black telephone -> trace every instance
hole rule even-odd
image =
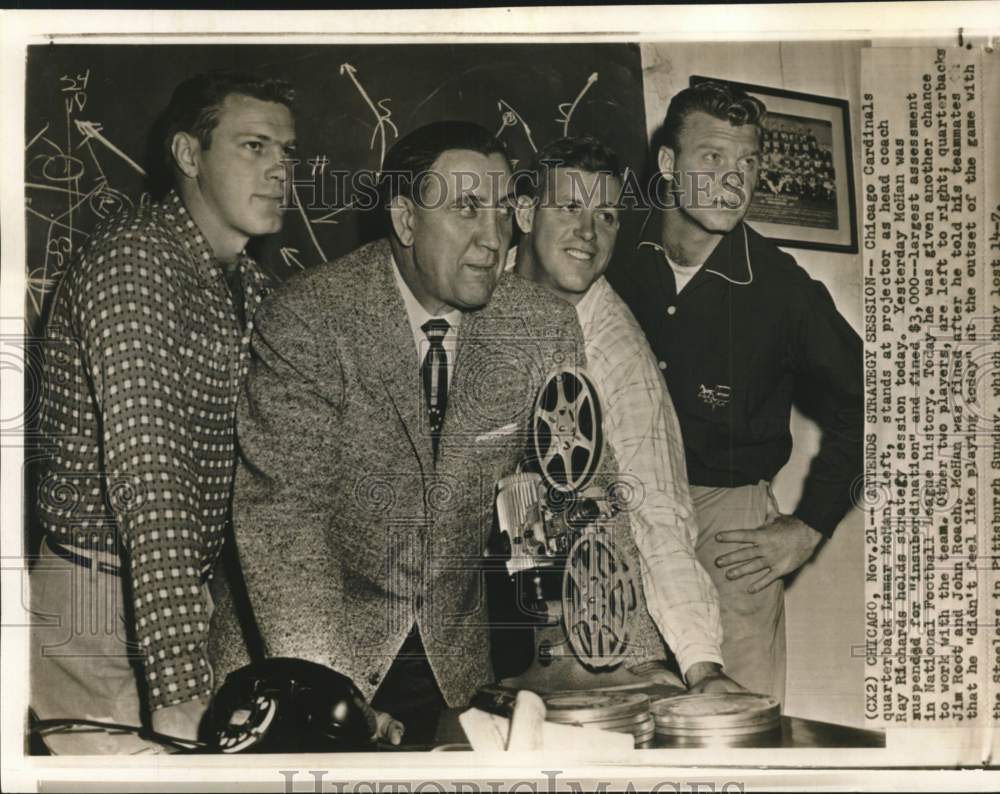
[[[212,701],[200,724],[199,739],[206,744],[206,752],[239,753],[334,752],[374,750],[376,730],[375,714],[349,678],[325,666],[299,659],[277,657],[262,660],[230,673]]]

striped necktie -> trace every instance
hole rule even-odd
[[[442,342],[451,326],[445,319],[431,319],[421,326],[429,341],[429,347],[421,368],[425,397],[427,405],[434,456],[436,460],[447,401],[447,356]]]

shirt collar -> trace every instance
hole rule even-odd
[[[608,288],[605,277],[603,275],[593,282],[581,298],[575,305],[578,319],[586,339],[590,337],[589,329],[600,307],[601,302],[600,298]]]
[[[721,277],[736,286],[746,286],[753,282],[753,274],[750,259],[748,231],[745,224],[741,222],[722,238],[705,263],[703,269],[707,272]]]
[[[518,248],[517,245],[510,247],[505,258],[505,262],[503,270],[504,273],[510,273],[515,271]]]
[[[402,277],[394,256],[390,253],[392,268],[396,284],[403,301],[417,348],[421,350],[421,342],[426,342],[426,335],[422,327],[428,320],[439,318],[447,320],[450,326],[445,338],[445,344],[454,339],[462,317],[462,312],[456,308],[442,315],[433,315],[425,309],[413,293]]]
[[[162,210],[173,231],[197,264],[198,275],[205,281],[214,281],[224,274],[223,266],[215,256],[209,243],[188,211],[176,190],[171,190],[162,202]],[[237,258],[237,264],[244,266],[252,264],[253,260],[243,250]]]
[[[746,224],[741,222],[722,238],[705,262],[701,269],[738,286],[744,286],[752,282],[753,276],[750,261],[748,234]],[[652,211],[646,220],[636,251],[656,251],[662,256],[664,263],[669,265],[668,256],[661,243],[662,214],[664,210]]]

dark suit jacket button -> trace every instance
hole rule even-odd
[[[413,605],[416,610],[420,610],[423,605],[423,596],[419,594],[414,597]]]
[[[368,682],[372,685],[377,685],[380,679],[380,676],[378,672],[371,672],[368,676]]]

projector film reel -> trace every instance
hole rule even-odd
[[[584,369],[572,370],[560,370],[550,375],[540,389],[535,402],[532,429],[532,442],[541,475],[550,489],[566,494],[578,494],[591,482],[599,465],[603,441],[603,418],[595,386]]]
[[[567,526],[575,528],[576,538],[565,551],[561,599],[563,627],[572,650],[582,664],[594,670],[617,666],[625,657],[629,646],[631,624],[639,603],[638,586],[627,562],[616,549],[610,530],[615,524],[614,511],[606,502],[603,492],[595,499],[587,490],[598,470],[603,449],[603,416],[597,389],[589,374],[583,369],[563,369],[552,373],[540,388],[534,407],[532,434],[533,451],[540,474],[548,490],[546,500],[548,511],[567,517]]]
[[[618,553],[606,532],[587,532],[578,539],[569,552],[563,577],[562,609],[566,634],[575,653],[583,663],[594,669],[608,668],[618,665],[624,658],[629,647],[631,621],[638,608],[638,596],[636,582],[628,566]]]

